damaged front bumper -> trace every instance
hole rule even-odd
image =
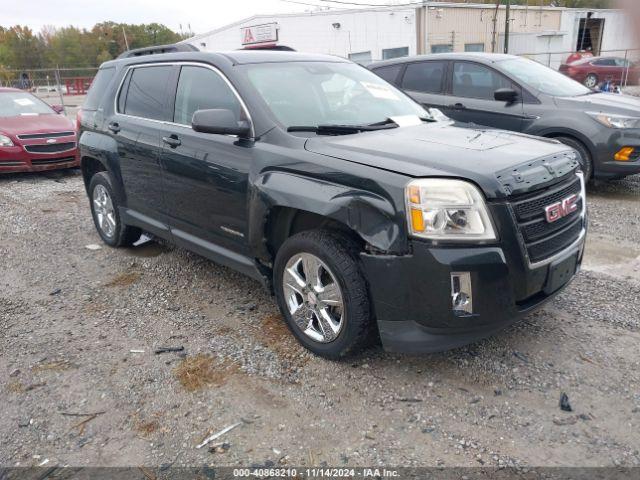
[[[545,264],[533,266],[514,260],[521,257],[516,248],[509,249],[500,246],[452,248],[438,247],[414,240],[411,254],[402,256],[362,254],[361,258],[369,286],[383,347],[388,351],[422,353],[442,351],[458,347],[489,336],[516,322],[554,297],[573,279],[582,261],[585,237],[584,232],[574,244]]]

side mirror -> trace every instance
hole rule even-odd
[[[56,104],[57,105],[51,105],[51,107],[57,114],[61,114],[64,113],[64,107],[65,106]]]
[[[446,121],[451,121],[451,119],[444,114],[440,109],[436,108],[427,108],[428,112],[431,116],[433,118],[437,121],[443,122]]]
[[[192,119],[192,127],[194,131],[205,133],[229,135],[236,135],[239,137],[248,137],[251,131],[250,122],[242,121],[237,121],[235,116],[230,109],[205,109],[194,112]]]
[[[512,103],[516,101],[518,97],[518,93],[514,90],[509,88],[502,88],[494,91],[494,99],[501,102]]]

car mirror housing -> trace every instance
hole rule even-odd
[[[51,105],[52,110],[56,112],[57,114],[61,114],[64,113],[64,106],[55,104],[57,105]]]
[[[250,135],[251,127],[249,122],[245,121],[238,121],[232,111],[227,109],[205,109],[194,112],[192,119],[192,127],[194,131],[204,133],[228,135],[234,135],[245,138]]]
[[[518,93],[514,90],[510,88],[502,88],[494,91],[494,99],[497,101],[511,103],[515,102],[518,97]]]

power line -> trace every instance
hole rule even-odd
[[[282,2],[296,4],[311,6],[320,8],[333,9],[339,10],[341,8],[339,7],[335,7],[310,3],[300,1],[292,0],[279,0]]]
[[[385,4],[363,3],[351,2],[347,1],[337,0],[319,0],[323,2],[341,4],[353,6],[378,7],[400,7],[420,5],[425,5],[425,1],[419,1],[401,4]]]

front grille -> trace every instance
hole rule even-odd
[[[515,214],[519,229],[524,239],[526,248],[529,258],[532,263],[543,261],[562,251],[576,241],[582,232],[583,226],[582,213],[584,206],[582,197],[577,203],[576,211],[552,223],[546,222],[545,207],[560,201],[574,194],[580,195],[582,190],[580,178],[572,175],[569,179],[559,185],[555,185],[542,190],[511,198],[511,205]]]
[[[48,165],[52,165],[66,163],[75,161],[77,159],[76,158],[72,156],[70,157],[59,158],[51,159],[44,159],[32,160],[31,163],[34,166]]]
[[[25,164],[24,162],[20,161],[0,161],[0,167],[16,166],[20,166]]]
[[[39,145],[27,145],[24,147],[27,152],[34,153],[56,153],[71,150],[76,146],[75,142],[64,142],[66,143]]]
[[[62,132],[39,133],[31,134],[27,134],[17,135],[18,138],[22,140],[32,139],[49,138],[53,138],[69,136],[75,135],[75,132],[71,131],[66,131]]]

